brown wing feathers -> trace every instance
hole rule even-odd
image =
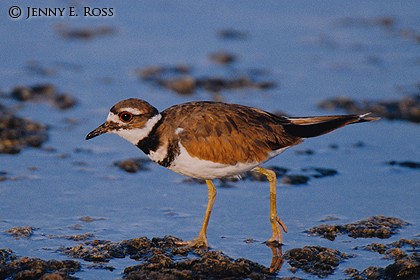
[[[289,122],[285,118],[281,118],[257,109],[239,105],[208,102],[192,102],[169,108],[162,113],[167,118],[174,118],[179,115],[188,116],[178,123],[174,123],[170,131],[174,131],[178,128],[184,129],[176,136],[191,156],[198,157],[207,160],[229,164],[235,164],[239,162],[243,162],[266,161],[269,152],[275,150],[300,143],[300,138],[286,134],[281,124]]]

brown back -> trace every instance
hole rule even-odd
[[[239,162],[261,162],[268,159],[268,154],[272,151],[300,143],[301,139],[285,132],[283,125],[290,124],[290,120],[257,109],[240,105],[214,102],[192,102],[174,106],[164,110],[161,114],[166,121],[161,122],[155,133],[168,140],[170,145],[179,139],[181,143],[191,156],[206,160],[228,164],[235,164]],[[174,134],[175,130],[179,134]]]

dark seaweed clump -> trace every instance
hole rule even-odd
[[[119,243],[108,241],[95,240],[86,242],[73,247],[61,248],[61,252],[75,258],[81,258],[87,261],[104,262],[108,261],[113,258],[123,258],[128,255],[131,258],[142,262],[138,265],[127,267],[124,271],[124,279],[216,279],[220,278],[241,279],[247,278],[254,279],[269,279],[275,277],[268,268],[245,259],[233,259],[218,251],[195,250],[191,248],[180,247],[175,244],[181,240],[175,237],[168,236],[163,238],[156,238],[150,239],[143,237],[126,240]]]
[[[328,239],[332,241],[339,235],[346,234],[350,237],[357,238],[379,238],[384,239],[388,238],[397,233],[399,229],[403,227],[408,225],[408,223],[398,218],[388,217],[380,215],[378,216],[374,216],[367,219],[363,220],[353,223],[342,225],[326,225],[326,224],[314,227],[308,230],[307,232],[312,235],[318,235],[324,238]]]
[[[307,273],[315,275],[319,277],[325,277],[333,273],[338,266],[341,261],[348,258],[346,254],[336,250],[318,246],[306,246],[302,248],[295,248],[287,251],[284,255],[285,259],[287,259],[292,271],[296,271],[297,269],[301,269]]]
[[[42,145],[48,138],[47,131],[47,127],[44,125],[36,122],[29,119],[19,117],[0,108],[0,153],[16,154],[26,147],[33,147],[37,148],[42,146]]]
[[[11,235],[16,239],[25,238],[29,238],[33,233],[33,232],[36,228],[29,226],[25,226],[21,227],[14,227],[7,230],[5,232]]]
[[[372,266],[367,268],[362,271],[352,268],[348,268],[344,271],[351,279],[360,280],[370,279],[369,280],[391,279],[408,280],[415,280],[420,279],[420,256],[418,253],[414,253],[407,256],[397,259],[393,263],[389,265],[384,268]]]
[[[151,161],[147,159],[141,158],[134,158],[130,159],[122,160],[114,162],[114,166],[116,166],[125,171],[129,173],[135,173],[139,171],[141,171],[150,170],[147,166]]]
[[[411,240],[409,239],[402,239],[388,244],[372,243],[366,246],[361,247],[361,249],[379,253],[387,258],[395,260],[393,263],[384,268],[371,266],[362,271],[352,268],[348,268],[344,271],[350,278],[359,280],[368,279],[420,279],[420,256],[419,252],[420,244],[420,240],[416,239]]]
[[[417,254],[419,253],[420,243],[420,239],[407,239],[403,238],[399,240],[391,243],[390,244],[372,243],[365,246],[361,247],[361,249],[379,253],[380,254],[385,256],[385,258],[390,259],[398,260],[409,256],[408,252],[412,253]],[[355,248],[358,249],[360,248]]]
[[[48,127],[45,125],[26,118],[19,117],[15,113],[15,108],[13,111],[0,103],[0,153],[16,154],[26,147],[33,147],[37,148],[42,146],[48,139]],[[67,93],[58,92],[55,86],[51,84],[40,84],[32,86],[17,86],[12,89],[10,93],[4,94],[1,97],[15,100],[22,104],[29,101],[44,102],[48,102],[59,109],[64,110],[74,107],[77,103],[76,99]]]
[[[124,279],[275,279],[274,275],[270,273],[268,268],[242,258],[235,260],[225,255],[219,251],[206,251],[199,253],[199,258],[189,259],[181,261],[176,261],[164,256],[157,256],[146,263],[126,268],[124,271]]]
[[[74,107],[77,103],[76,99],[69,94],[65,93],[58,92],[55,86],[51,84],[38,84],[40,85],[28,86],[17,86],[11,91],[10,96],[14,99],[22,102],[33,101],[45,101],[49,102],[54,106],[62,110],[68,109]]]
[[[60,251],[65,254],[73,258],[79,258],[88,261],[102,262],[106,262],[113,258],[124,258],[126,255],[124,248],[120,243],[102,240],[94,240],[92,241],[87,241],[72,247],[61,248]]]
[[[0,279],[77,279],[69,275],[71,275],[80,270],[81,266],[79,262],[72,260],[66,260],[62,261],[54,260],[45,261],[38,258],[24,257],[19,258],[9,249],[0,249]]]
[[[186,65],[177,65],[173,66],[152,66],[134,71],[140,76],[141,80],[152,84],[161,87],[171,90],[179,94],[186,95],[193,94],[199,89],[203,89],[207,91],[215,93],[227,90],[250,88],[263,90],[272,88],[276,86],[275,82],[269,81],[259,81],[259,77],[256,75],[240,74],[229,77],[216,76],[200,77],[193,74],[192,68]],[[214,53],[210,55],[210,59],[220,64],[229,64],[238,59],[233,54],[221,53]]]

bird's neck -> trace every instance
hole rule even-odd
[[[140,149],[147,155],[150,157],[151,152],[156,152],[161,144],[160,139],[158,135],[156,135],[156,131],[164,119],[162,115],[159,114],[151,119],[148,121],[152,121],[153,118],[157,118],[153,121],[153,126],[145,137],[138,139],[135,145]]]
[[[157,114],[149,119],[146,123],[142,128],[136,128],[120,129],[114,132],[117,134],[121,137],[132,143],[134,145],[138,146],[138,142],[139,143],[148,137],[155,127],[159,122],[161,120],[162,116],[161,114]]]

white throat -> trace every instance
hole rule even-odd
[[[162,117],[159,113],[151,118],[146,122],[145,126],[141,128],[121,129],[112,132],[114,133],[125,139],[135,145],[141,140],[148,136],[151,131],[155,125],[161,118]]]

